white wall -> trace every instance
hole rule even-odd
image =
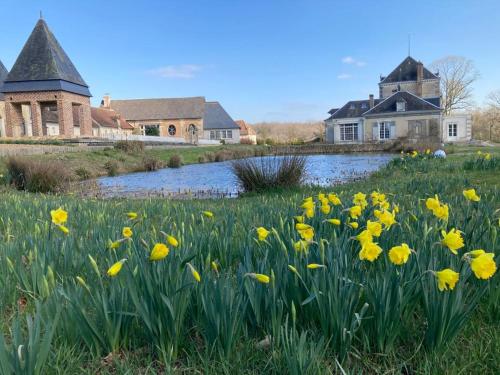
[[[443,116],[442,121],[442,126],[443,142],[447,143],[460,142],[466,142],[471,140],[472,134],[472,118],[471,114],[458,114],[460,115]],[[449,137],[449,124],[457,124],[457,137]]]
[[[230,129],[232,133],[232,137],[230,138],[222,138],[219,140],[214,140],[210,138],[210,132],[213,131],[227,131],[228,129],[211,129],[209,130],[204,130],[203,133],[203,139],[213,141],[220,143],[220,140],[224,140],[226,144],[227,143],[231,144],[240,143],[240,130],[238,129]]]

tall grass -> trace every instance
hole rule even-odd
[[[238,181],[242,189],[246,192],[255,192],[278,188],[287,188],[300,186],[304,182],[306,171],[306,158],[302,156],[294,155],[292,156],[283,156],[267,157],[238,160],[232,162],[232,170]]]

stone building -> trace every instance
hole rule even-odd
[[[31,137],[56,136],[67,137],[92,135],[92,124],[90,106],[90,92],[88,86],[52,33],[44,20],[40,18],[11,70],[4,79],[1,91],[5,108],[4,117],[0,108],[0,116],[5,119],[2,127],[0,122],[1,135],[8,137]],[[57,127],[45,115],[46,113],[54,122],[57,118]]]
[[[367,100],[350,101],[343,106],[329,111],[330,117],[325,121],[327,142],[338,143],[393,142],[397,140],[412,142],[423,142],[434,143],[470,140],[470,123],[465,116],[457,115],[449,127],[447,119],[442,116],[440,86],[440,78],[438,74],[430,71],[420,62],[408,56],[386,77],[380,77],[379,88],[379,98],[375,99],[371,94]],[[448,133],[455,136],[448,137]]]
[[[4,96],[1,91],[1,87],[2,87],[4,81],[8,74],[7,70],[1,61],[0,62],[0,137],[5,137],[5,107]]]

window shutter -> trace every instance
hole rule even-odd
[[[396,130],[395,123],[394,121],[390,123],[390,139],[394,139],[395,138]]]
[[[378,140],[379,138],[379,128],[378,123],[374,123],[376,124],[373,124],[373,135],[372,139],[374,140]]]

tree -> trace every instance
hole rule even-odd
[[[438,60],[431,64],[431,68],[439,73],[441,80],[440,84],[443,97],[443,101],[442,105],[444,110],[444,114],[448,115],[454,111],[464,109],[470,108],[473,104],[472,98],[473,84],[479,77],[479,73],[472,61],[460,56],[447,56]]]
[[[497,90],[490,92],[487,97],[488,102],[489,106],[495,109],[500,111],[500,90]]]

